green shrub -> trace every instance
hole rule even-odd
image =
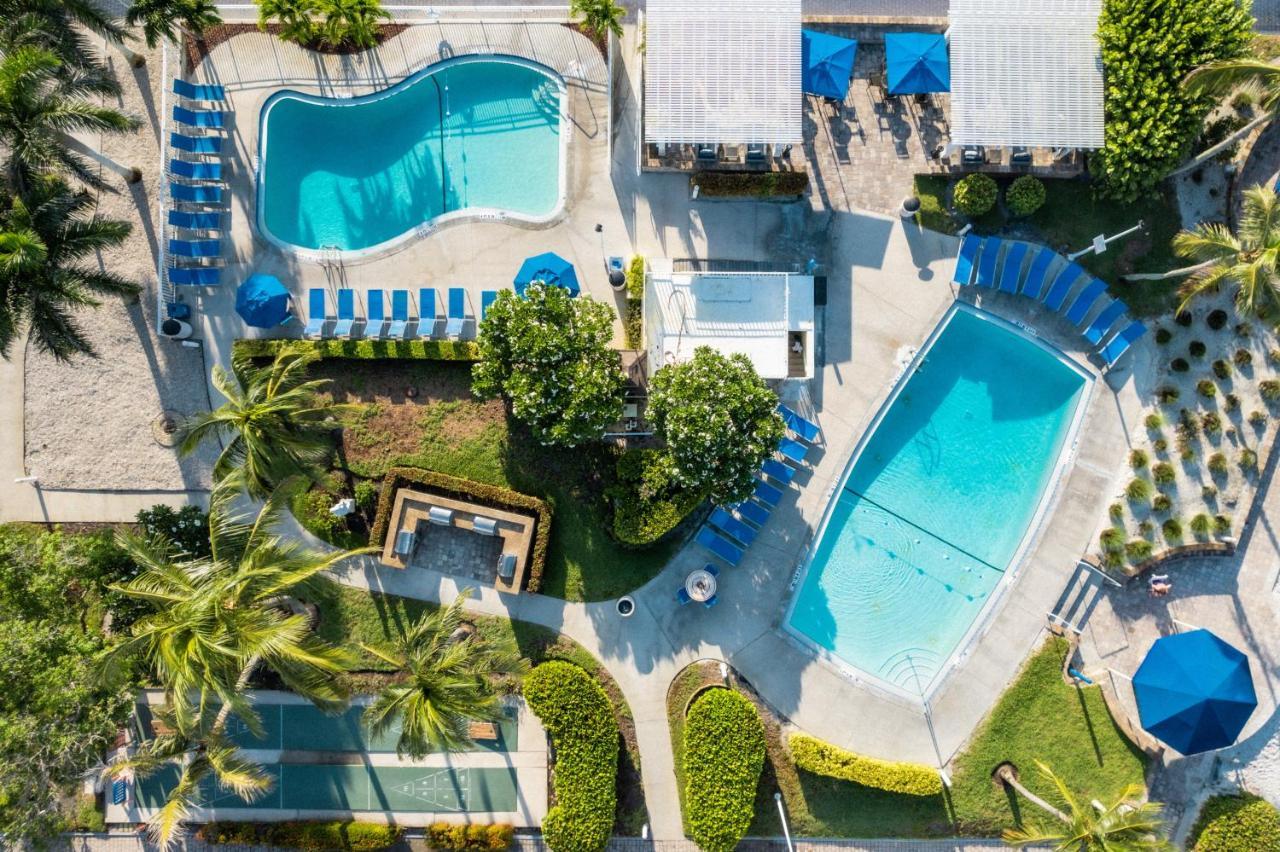
[[[739,692],[717,687],[703,693],[694,702],[688,712],[684,734],[684,765],[686,776],[686,813],[691,837],[704,852],[732,852],[746,834],[753,817],[756,792],[765,759],[766,747],[764,726],[753,704]]]
[[[1156,390],[1156,396],[1159,403],[1163,405],[1170,405],[1177,402],[1180,396],[1180,392],[1176,387],[1166,386]]]
[[[1155,339],[1157,344],[1164,345],[1168,343],[1172,338],[1172,334],[1167,328],[1160,327],[1155,330]]]
[[[1207,537],[1212,528],[1212,520],[1208,514],[1204,513],[1198,513],[1189,521],[1189,527],[1193,534],[1198,538],[1202,538]]]
[[[1245,448],[1240,451],[1238,458],[1238,463],[1241,469],[1245,471],[1256,471],[1258,466],[1258,457],[1256,451],[1250,448]]]
[[[1121,503],[1114,503],[1109,506],[1109,516],[1114,521],[1119,521],[1123,518],[1124,508]]]
[[[1172,465],[1166,462],[1160,462],[1152,467],[1152,478],[1156,485],[1170,485],[1176,480],[1176,472]]]
[[[1129,463],[1131,468],[1135,470],[1139,470],[1147,467],[1149,460],[1148,454],[1143,449],[1135,449],[1130,452]]]
[[[556,805],[549,810],[543,822],[544,839],[553,852],[598,852],[606,847],[611,835],[616,807],[616,783],[620,733],[610,702],[600,685],[584,670],[568,662],[553,660],[537,666],[524,680],[523,693],[530,708],[538,717],[551,736],[556,756],[553,777]]]
[[[320,539],[337,547],[350,548],[365,546],[366,542],[359,540],[349,528],[347,518],[334,515],[330,512],[331,506],[341,497],[319,487],[308,490],[304,481],[290,496],[289,507],[296,520],[310,533]]]
[[[1145,519],[1138,524],[1139,534],[1145,537],[1150,537],[1154,531],[1154,524],[1149,519]]]
[[[1174,319],[1178,325],[1185,328],[1191,326],[1194,320],[1194,316],[1189,310],[1183,310],[1176,313]]]
[[[1182,358],[1176,358],[1171,361],[1170,366],[1171,370],[1179,373],[1188,371],[1190,366],[1186,360]]]
[[[1217,487],[1211,484],[1202,485],[1201,493],[1202,499],[1206,501],[1206,502],[1215,500],[1218,494],[1218,490]]]
[[[1119,527],[1107,527],[1100,535],[1099,540],[1103,553],[1123,553],[1125,546],[1125,534],[1123,529]]]
[[[1145,479],[1139,478],[1135,478],[1125,487],[1125,495],[1130,502],[1141,502],[1146,500],[1150,497],[1152,489],[1151,483]]]
[[[1157,431],[1162,427],[1164,420],[1161,414],[1157,412],[1154,412],[1146,416],[1144,423],[1145,427],[1150,431]]]
[[[752,197],[761,198],[802,196],[810,186],[808,172],[798,171],[765,172],[698,172],[690,178],[691,187],[698,187],[701,197]]]
[[[1228,314],[1223,309],[1215,309],[1209,313],[1206,319],[1206,323],[1212,330],[1220,330],[1226,325],[1229,318]]]
[[[1206,344],[1198,340],[1194,340],[1189,344],[1188,351],[1191,356],[1197,358],[1203,357],[1206,353],[1207,349]]]
[[[1158,512],[1168,512],[1172,506],[1171,498],[1167,495],[1163,494],[1157,494],[1152,501],[1152,510]]]
[[[1189,846],[1195,852],[1242,852],[1246,850],[1280,850],[1280,812],[1265,800],[1249,793],[1213,796],[1206,801],[1191,831]]]
[[[1153,544],[1145,539],[1134,539],[1126,544],[1125,549],[1125,556],[1132,563],[1136,564],[1146,560],[1151,556],[1153,549]]]
[[[1225,535],[1231,532],[1231,518],[1220,514],[1214,516],[1213,522],[1215,535]]]
[[[703,501],[703,494],[681,489],[674,477],[674,463],[666,449],[630,449],[619,457],[616,466],[616,480],[609,490],[614,512],[613,533],[617,541],[634,546],[646,546],[659,540],[677,526]]]
[[[1208,469],[1214,474],[1225,474],[1228,469],[1228,464],[1226,456],[1220,452],[1216,452],[1211,455],[1207,461]]]
[[[256,338],[236,340],[233,344],[233,356],[266,359],[274,358],[279,351],[315,351],[324,359],[355,359],[360,360],[379,359],[466,361],[476,361],[479,357],[479,349],[475,341],[343,339],[336,338],[313,340],[303,340],[291,338],[267,339]]]
[[[994,179],[983,173],[974,173],[963,178],[956,184],[953,197],[953,202],[956,209],[966,216],[977,217],[987,213],[995,206],[998,195],[998,187]]]
[[[428,844],[430,848],[447,852],[503,852],[510,847],[514,834],[513,826],[505,824],[495,824],[489,825],[436,822],[429,825],[426,830]]]
[[[1153,450],[1158,454],[1165,454],[1168,448],[1168,443],[1166,439],[1162,438],[1157,438],[1153,443]]]
[[[789,743],[794,762],[798,768],[817,775],[849,781],[863,786],[900,794],[916,796],[932,796],[941,794],[943,790],[941,779],[936,770],[924,765],[887,761],[856,754],[804,734],[795,733],[790,736]]]
[[[1015,216],[1028,216],[1040,209],[1045,203],[1047,195],[1045,185],[1036,177],[1029,175],[1024,175],[1015,179],[1008,187],[1005,194],[1006,204],[1011,214]]]
[[[379,493],[379,486],[375,481],[362,479],[355,483],[353,496],[358,509],[367,516],[372,517],[376,512]]]
[[[1280,399],[1280,381],[1274,380],[1265,380],[1259,383],[1259,391],[1263,399],[1268,402],[1274,402]]]
[[[1223,405],[1224,410],[1228,412],[1233,412],[1239,409],[1240,403],[1239,397],[1233,393],[1229,393],[1225,395]]]
[[[1214,374],[1218,379],[1223,380],[1229,378],[1232,372],[1231,363],[1223,359],[1217,359],[1212,364],[1212,370]]]
[[[1251,366],[1253,357],[1249,350],[1241,348],[1236,350],[1232,358],[1233,363],[1238,367],[1242,368]]]
[[[342,850],[352,852],[375,852],[387,849],[399,842],[403,829],[397,826],[355,821],[291,821],[277,823],[221,822],[209,823],[198,830],[197,837],[209,843],[273,846],[282,848],[306,850]]]
[[[646,264],[644,256],[636,255],[631,258],[626,270],[626,310],[624,322],[626,345],[628,349],[640,349],[643,344],[643,300]]]
[[[1201,426],[1205,435],[1216,435],[1221,433],[1222,429],[1222,421],[1220,416],[1215,412],[1206,412],[1201,419]]]
[[[106,827],[103,813],[98,809],[96,797],[90,794],[81,794],[76,796],[74,808],[72,813],[69,826],[72,830],[97,833],[106,831]]]
[[[1216,395],[1217,389],[1214,383],[1208,379],[1204,379],[1197,382],[1196,388],[1198,393],[1203,397],[1207,399],[1213,399]]]
[[[1267,415],[1262,410],[1252,410],[1248,416],[1249,422],[1255,426],[1262,426],[1266,423]]]
[[[1183,534],[1183,530],[1181,522],[1178,518],[1169,518],[1162,523],[1162,532],[1166,540],[1173,541],[1181,540]]]

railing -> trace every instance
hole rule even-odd
[[[168,187],[169,129],[170,97],[169,44],[166,39],[161,46],[161,95],[159,107],[160,123],[160,168],[156,200],[158,220],[157,229],[160,235],[157,256],[157,274],[158,278],[156,324],[157,332],[167,316],[167,304],[177,301],[176,289],[169,279],[167,257],[169,229],[168,218]]]

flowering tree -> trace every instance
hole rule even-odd
[[[757,374],[748,359],[742,354],[725,355],[705,345],[695,350],[694,357],[686,362],[665,366],[656,372],[651,381],[648,414],[657,435],[666,442],[675,465],[675,476],[686,489],[703,491],[718,502],[744,500],[753,490],[753,480],[763,461],[774,452],[785,430],[776,409],[778,398]]]

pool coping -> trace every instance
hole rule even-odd
[[[257,142],[253,172],[254,229],[268,242],[288,255],[304,261],[324,262],[328,260],[359,262],[390,255],[412,242],[429,236],[447,225],[471,221],[496,221],[535,227],[551,224],[565,216],[567,204],[569,135],[563,129],[571,122],[568,87],[563,75],[545,64],[513,54],[475,52],[447,58],[427,65],[410,73],[383,89],[359,95],[333,96],[315,94],[291,88],[281,88],[271,93],[259,108]],[[560,99],[557,193],[554,208],[543,216],[533,216],[493,207],[468,207],[443,213],[380,243],[359,249],[340,249],[333,247],[308,248],[286,241],[273,234],[265,222],[264,183],[267,155],[266,123],[270,112],[276,104],[288,98],[329,107],[358,106],[391,97],[449,67],[460,65],[494,62],[521,66],[542,74],[556,85]]]
[[[998,611],[1026,565],[1027,558],[1038,544],[1063,493],[1066,476],[1074,467],[1079,449],[1080,429],[1089,411],[1100,374],[1045,339],[1032,328],[957,298],[944,310],[928,335],[892,377],[890,390],[878,404],[842,466],[839,475],[833,479],[823,495],[825,502],[820,521],[805,547],[788,584],[789,598],[778,625],[780,635],[828,664],[853,683],[928,710],[929,700],[943,688],[994,624]],[[1019,544],[987,600],[921,693],[913,693],[852,664],[791,625],[801,588],[829,524],[837,496],[871,438],[876,434],[885,416],[925,356],[956,314],[964,311],[1002,327],[1043,350],[1084,379],[1084,385],[1050,475]]]

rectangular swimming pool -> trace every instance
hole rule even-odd
[[[787,616],[788,629],[827,655],[900,693],[925,697],[1012,570],[1049,497],[1083,407],[1092,377],[1064,356],[1002,320],[958,302],[947,315],[855,453],[829,507]]]

